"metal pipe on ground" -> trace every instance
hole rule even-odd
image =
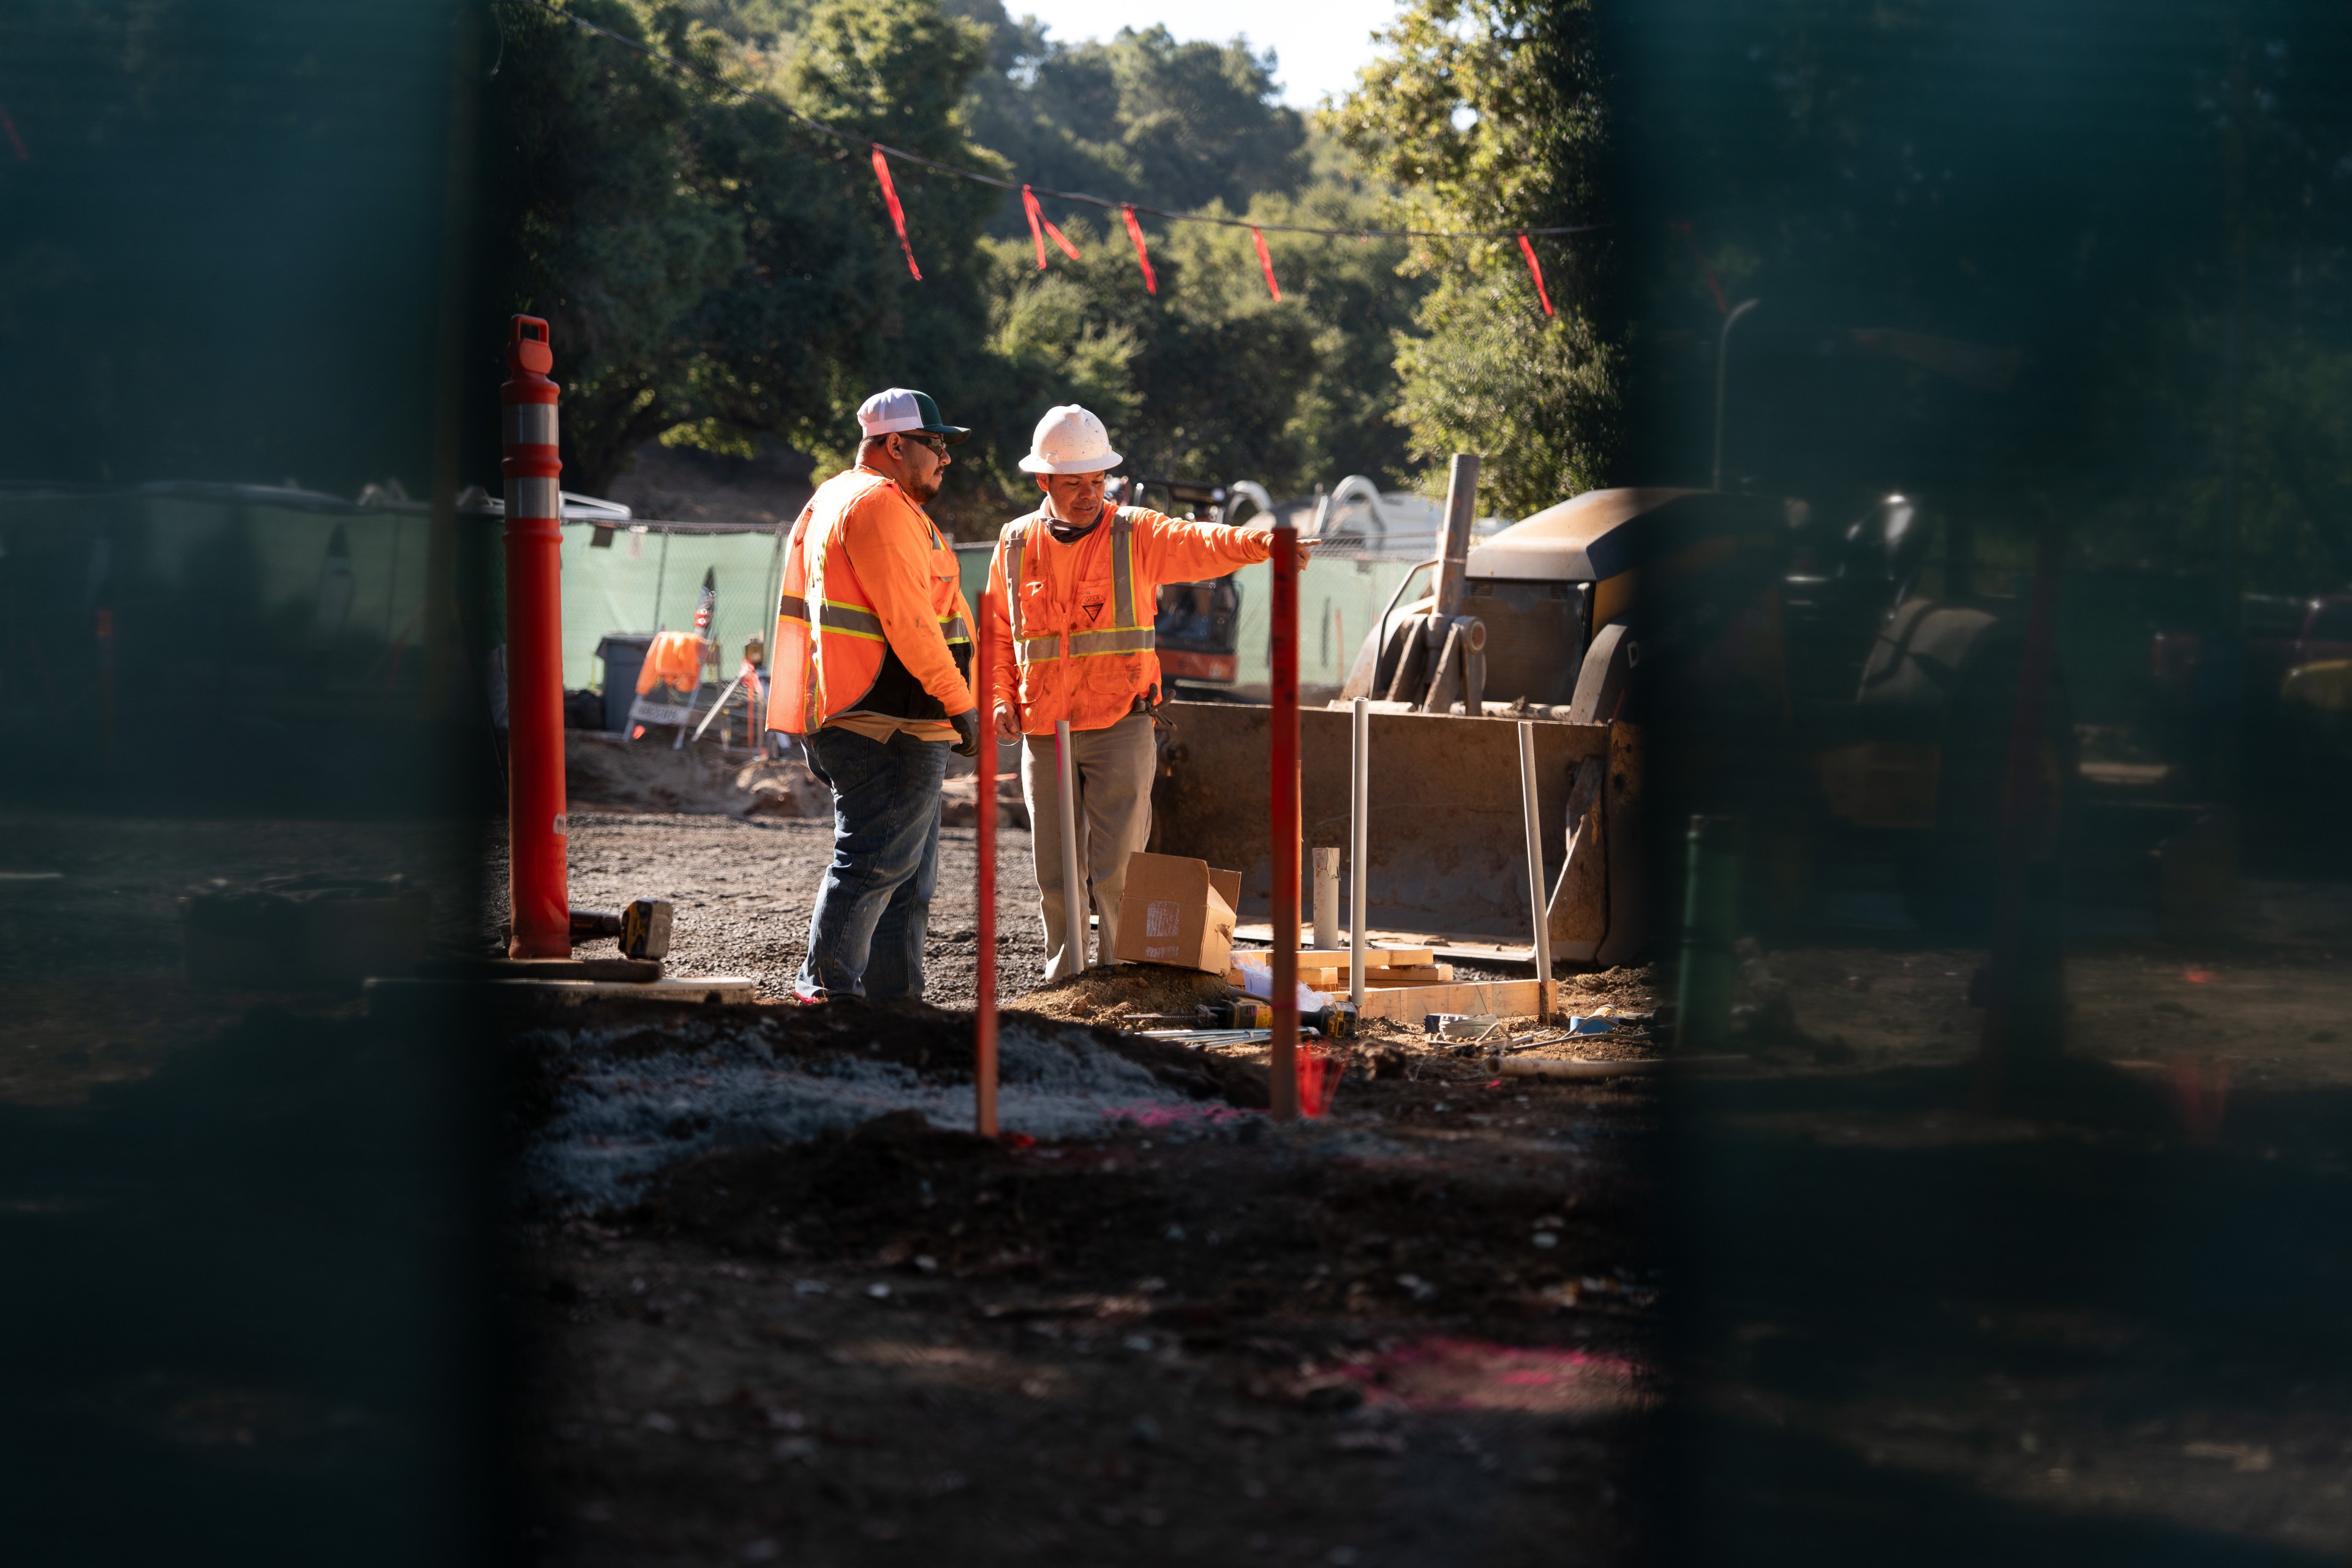
[[[1364,1003],[1366,957],[1370,717],[1368,700],[1360,696],[1354,700],[1352,717],[1350,827],[1350,941],[1349,982],[1351,1003],[1360,1010]]]
[[[972,688],[980,707],[981,755],[977,760],[975,806],[976,906],[975,921],[975,1131],[982,1137],[995,1137],[998,1131],[998,1082],[995,948],[995,865],[997,738],[993,711],[992,614],[994,595],[983,590],[976,616],[977,634],[972,640]]]
[[[1086,881],[1078,862],[1076,778],[1070,727],[1066,721],[1056,721],[1055,729],[1065,906],[1065,942],[1072,975],[1083,972],[1087,966],[1088,910],[1085,892]]]
[[[1299,731],[1297,681],[1297,534],[1286,520],[1273,531],[1270,652],[1270,823],[1273,949],[1271,969],[1273,1019],[1269,1063],[1269,1112],[1279,1122],[1297,1119],[1299,1108],[1297,1055],[1298,1028],[1297,963],[1300,823]]]
[[[1339,924],[1339,864],[1341,852],[1338,847],[1318,847],[1312,848],[1314,944],[1319,950],[1328,951],[1338,946]]]

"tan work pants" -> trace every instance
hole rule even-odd
[[[1097,963],[1111,963],[1117,949],[1118,911],[1129,854],[1146,847],[1150,827],[1150,795],[1156,766],[1152,721],[1139,713],[1103,729],[1071,732],[1078,804],[1076,839],[1082,882],[1098,921]],[[1086,954],[1066,952],[1059,778],[1055,735],[1024,736],[1021,779],[1031,821],[1034,856],[1041,897],[1049,983],[1078,973],[1087,966]]]

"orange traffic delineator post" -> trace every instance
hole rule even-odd
[[[992,676],[992,594],[984,590],[977,611],[973,651],[973,693],[979,707],[980,754],[975,760],[975,822],[976,877],[975,1064],[976,1131],[982,1136],[997,1135],[997,1026],[995,952],[995,861],[997,737],[993,718]]]
[[[568,888],[560,580],[561,509],[557,385],[546,375],[553,363],[547,322],[532,316],[514,316],[507,351],[510,378],[501,385],[509,735],[510,958],[566,958],[572,953]]]
[[[1298,1026],[1297,952],[1299,934],[1300,805],[1297,643],[1297,531],[1285,522],[1273,530],[1270,657],[1271,715],[1270,839],[1272,853],[1272,1029],[1269,1068],[1269,1111],[1276,1121],[1293,1121],[1298,1113],[1299,1089],[1297,1064]]]

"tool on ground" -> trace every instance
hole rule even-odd
[[[575,909],[569,911],[567,942],[563,955],[568,956],[572,946],[585,942],[606,938],[616,939],[623,957],[635,960],[659,960],[667,956],[671,942],[673,907],[667,900],[641,899],[632,901],[618,912]]]
[[[693,618],[696,636],[700,640],[705,660],[715,658],[716,644],[709,638],[709,631],[715,615],[715,567],[707,568]],[[727,698],[723,696],[695,732],[694,738],[698,740],[702,731],[723,706]],[[690,714],[701,684],[702,671],[698,666],[694,689],[689,694],[687,706]],[[688,738],[681,722],[673,742],[673,750],[682,750]]]
[[[1066,950],[1073,976],[1087,967],[1087,942],[1090,912],[1085,895],[1087,881],[1078,861],[1077,815],[1078,804],[1072,738],[1069,723],[1066,720],[1055,721],[1055,738],[1065,906],[1064,921]]]
[[[1551,963],[1549,914],[1545,886],[1533,722],[1522,721],[1517,724],[1518,753],[1535,964],[1539,997],[1538,1017],[1548,1017]]]
[[[982,754],[975,794],[976,911],[975,921],[975,1129],[981,1136],[994,1137],[998,1131],[998,1088],[995,919],[996,915],[995,863],[997,741],[992,721],[992,640],[989,635],[995,595],[983,590],[976,614],[981,634],[973,638],[972,689],[983,712]]]
[[[1359,1015],[1354,1004],[1345,1001],[1334,1001],[1326,1006],[1302,1015],[1302,1023],[1332,1039],[1352,1039],[1359,1033]]]
[[[509,903],[513,922],[508,955],[517,958],[569,957],[571,947],[568,899],[560,552],[562,542],[557,385],[546,375],[552,363],[548,323],[519,313],[510,321],[507,356],[509,377],[500,387],[503,435],[506,668],[508,684]]]
[[[1195,1018],[1202,1026],[1219,1028],[1271,1028],[1273,1022],[1273,1008],[1269,1003],[1248,997],[1236,997],[1201,1005],[1195,1009]]]
[[[1297,954],[1299,928],[1300,773],[1298,751],[1297,647],[1298,568],[1296,528],[1286,518],[1273,529],[1271,618],[1269,647],[1271,710],[1269,722],[1273,951],[1271,971],[1274,1013],[1269,1068],[1269,1112],[1277,1122],[1294,1120],[1297,1113],[1297,1047],[1298,1025]]]
[[[1349,989],[1351,1002],[1360,1009],[1364,1003],[1367,903],[1366,865],[1368,860],[1370,717],[1368,700],[1360,695],[1352,701],[1349,836],[1350,895]]]

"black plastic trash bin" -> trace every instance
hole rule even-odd
[[[595,656],[604,662],[604,727],[610,731],[625,731],[638,679],[654,635],[650,634],[609,634],[600,640]]]

